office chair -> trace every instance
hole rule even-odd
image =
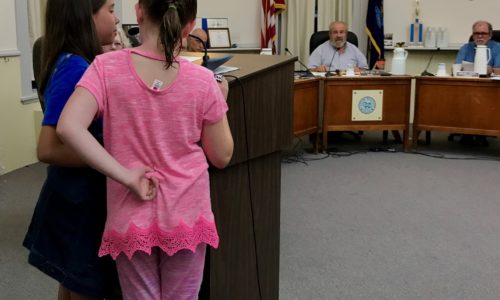
[[[498,42],[500,42],[500,30],[493,30],[491,40]],[[472,34],[469,38],[469,42],[473,41],[473,39]]]
[[[42,110],[43,112],[45,108],[44,98],[40,91],[40,78],[41,58],[43,38],[44,37],[39,37],[35,42],[33,46],[32,53],[32,63],[35,82],[36,87],[39,100]]]

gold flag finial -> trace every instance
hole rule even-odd
[[[416,20],[417,19],[419,18],[420,8],[420,0],[415,0],[416,4],[415,13]]]

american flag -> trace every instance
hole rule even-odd
[[[274,55],[276,52],[276,43],[275,45],[276,37],[276,16],[280,13],[285,9],[285,0],[261,0],[262,7],[261,14],[261,48],[271,48]]]

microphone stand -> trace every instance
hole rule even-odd
[[[334,75],[334,73],[332,73],[330,69],[331,69],[331,66],[333,62],[334,58],[338,51],[339,50],[335,48],[334,47],[335,51],[332,57],[331,61],[329,65],[328,70],[325,74],[325,77],[329,77]]]
[[[297,59],[297,60],[301,66],[305,68],[306,72],[311,75],[313,75],[309,68],[299,59]],[[288,48],[285,48],[285,51],[291,55],[294,56],[289,50]]]
[[[440,51],[440,48],[438,48],[437,47],[436,52],[433,52],[427,64],[425,69],[424,70],[421,74],[421,76],[433,76],[435,75],[427,71],[429,67],[435,53],[439,51]]]
[[[207,67],[207,64],[209,59],[206,42],[205,42],[200,38],[197,36],[190,34],[189,33],[189,37],[192,38],[193,38],[200,42],[203,46],[204,51],[204,55],[202,61],[202,66]]]

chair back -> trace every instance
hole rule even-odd
[[[45,108],[43,95],[40,92],[40,79],[41,59],[42,59],[41,55],[42,49],[43,37],[39,37],[35,42],[33,46],[32,55],[32,63],[35,82],[38,95],[39,99],[42,109],[43,112]]]
[[[493,30],[491,40],[498,42],[500,42],[500,30]],[[469,42],[473,41],[473,39],[472,34],[469,39]]]
[[[311,36],[309,46],[310,54],[321,44],[328,40],[329,38],[329,32],[330,31],[326,30],[324,31],[320,31],[314,32]],[[358,44],[358,39],[356,34],[348,30],[347,35],[347,41],[352,44],[354,44],[357,48]]]

